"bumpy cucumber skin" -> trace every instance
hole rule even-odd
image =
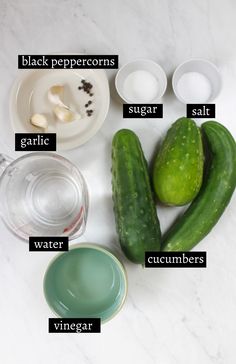
[[[210,157],[210,161],[209,168],[201,189],[197,197],[184,214],[172,227],[164,240],[162,247],[162,251],[189,251],[207,235],[218,221],[228,204],[235,189],[236,183],[236,144],[234,139],[228,130],[222,125],[215,121],[209,121],[202,124],[202,131]]]
[[[184,205],[190,202],[195,198],[199,191],[202,183],[204,158],[201,134],[199,129],[193,120],[184,117],[177,120],[170,128],[156,157],[153,172],[153,184],[156,195],[161,202],[168,205]]]
[[[128,259],[134,263],[144,264],[145,260],[145,251],[160,251],[161,238],[160,227],[156,212],[156,209],[151,188],[147,164],[138,138],[132,130],[123,129],[115,133],[112,144],[112,185],[114,209],[117,230],[122,250]]]

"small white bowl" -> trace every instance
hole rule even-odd
[[[129,74],[136,71],[147,71],[153,75],[157,79],[159,88],[156,95],[153,99],[148,102],[154,103],[161,99],[164,94],[166,90],[167,84],[167,78],[165,73],[161,66],[155,62],[151,60],[145,59],[139,59],[134,61],[133,61],[126,64],[120,68],[116,75],[115,84],[117,92],[122,99],[127,103],[137,103],[137,101],[127,99],[124,94],[123,90],[125,81]],[[142,103],[146,103],[145,101]]]
[[[207,103],[213,101],[218,95],[222,87],[222,83],[221,76],[217,67],[211,62],[207,60],[198,58],[196,59],[191,59],[186,61],[178,66],[175,71],[172,78],[172,86],[175,94],[178,99],[183,103],[191,103],[190,97],[187,101],[180,94],[178,90],[178,83],[180,79],[183,75],[187,73],[194,72],[199,73],[206,77],[210,83],[211,87],[211,91],[210,96],[203,102]],[[193,104],[198,102],[192,101]]]

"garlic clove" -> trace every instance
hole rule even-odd
[[[53,110],[56,116],[60,121],[65,122],[69,122],[73,121],[78,120],[81,118],[81,115],[77,113],[71,111],[64,107],[60,106],[56,106]]]
[[[31,124],[37,127],[41,128],[45,130],[48,128],[48,122],[46,118],[43,114],[34,114],[31,118],[30,120]]]
[[[63,96],[64,90],[64,86],[60,85],[55,85],[50,88],[50,92],[54,95],[57,94],[55,95],[59,95]]]
[[[60,85],[53,85],[48,91],[48,98],[51,103],[55,105],[56,105],[69,109],[68,106],[65,105],[62,100],[63,99],[64,91],[64,86]]]

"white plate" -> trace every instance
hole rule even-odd
[[[15,132],[24,133],[42,132],[42,130],[31,125],[30,120],[31,116],[36,113],[45,114],[50,123],[47,132],[57,132],[57,150],[68,150],[79,146],[83,144],[96,134],[101,127],[106,117],[109,108],[110,96],[108,81],[104,70],[90,69],[64,69],[42,70],[25,71],[21,71],[20,76],[14,84],[12,90],[10,100],[10,115],[13,128]],[[76,121],[65,123],[57,121],[52,111],[54,106],[47,100],[47,94],[50,87],[57,84],[65,85],[64,102],[69,106],[74,106],[82,116],[82,119]],[[83,91],[78,89],[81,84],[82,78],[93,84],[92,97]],[[94,109],[92,116],[87,117],[85,105],[91,99],[92,103],[87,109]]]

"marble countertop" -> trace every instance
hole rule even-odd
[[[178,63],[192,57],[202,57],[211,60],[219,67],[223,80],[223,89],[217,100],[217,119],[226,125],[236,138],[235,106],[236,84],[236,25],[235,21],[236,3],[232,0],[177,0],[121,1],[65,0],[39,0],[34,2],[30,0],[1,0],[0,5],[0,145],[1,151],[14,158],[22,154],[14,151],[14,135],[11,128],[8,109],[10,88],[17,74],[17,54],[43,54],[55,52],[78,52],[108,54],[120,54],[120,65],[139,57],[149,58],[160,63],[169,77],[169,85],[164,100],[164,119],[122,120],[122,108],[115,95],[113,84],[115,71],[108,70],[112,96],[109,113],[101,131],[83,147],[62,154],[77,164],[84,174],[89,186],[91,202],[86,233],[78,241],[96,242],[119,251],[112,210],[110,165],[111,139],[116,130],[125,127],[133,129],[140,137],[146,157],[150,161],[155,146],[173,121],[185,113],[185,106],[174,98],[170,85],[170,77]],[[84,335],[74,334],[48,334],[48,318],[52,315],[43,297],[42,282],[45,270],[54,253],[28,253],[28,246],[15,238],[0,221],[1,238],[0,251],[0,284],[1,288],[0,311],[0,326],[1,340],[0,361],[5,364],[77,363],[86,364],[130,363],[143,364],[232,364],[236,362],[235,342],[236,332],[236,249],[235,240],[236,210],[236,194],[225,213],[213,231],[197,246],[197,250],[206,250],[208,254],[208,269],[147,269],[131,264],[121,255],[127,270],[129,283],[128,297],[120,314],[103,326],[101,334]],[[158,208],[162,231],[166,230],[182,209]]]

